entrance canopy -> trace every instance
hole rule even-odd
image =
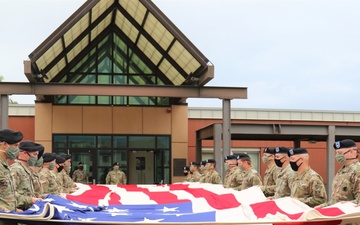
[[[26,74],[29,82],[68,82],[69,78],[64,79],[68,72],[81,61],[100,65],[87,72],[104,69],[109,63],[109,56],[113,57],[113,69],[107,72],[122,72],[126,70],[135,73],[146,72],[155,73],[160,77],[163,84],[168,85],[203,85],[213,78],[213,68],[210,62],[161,11],[149,0],[88,0],[41,44],[29,55],[31,63],[31,74]],[[126,63],[128,57],[132,58],[131,64]],[[97,56],[91,52],[96,50],[100,52]],[[148,67],[147,72],[142,69]]]

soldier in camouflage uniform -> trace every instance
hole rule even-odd
[[[190,167],[191,177],[190,182],[199,182],[201,175],[198,170],[199,166],[200,166],[198,162],[190,162]]]
[[[43,190],[43,193],[48,194],[60,195],[60,189],[58,184],[57,183],[56,179],[56,175],[53,171],[55,167],[56,162],[56,155],[53,153],[44,153],[43,156],[43,167],[40,172],[39,175]]]
[[[63,181],[63,192],[66,193],[72,193],[77,189],[76,185],[69,175],[70,174],[71,166],[71,155],[69,154],[60,154],[61,157],[65,158],[64,167],[62,171],[59,173],[62,173]]]
[[[41,151],[39,151],[38,159],[32,166],[32,162],[28,162],[29,164],[30,170],[32,174],[32,176],[34,187],[35,196],[39,198],[44,198],[46,194],[44,194],[42,190],[42,186],[40,178],[39,173],[41,169],[43,164],[43,160]]]
[[[309,154],[305,148],[296,148],[294,149],[290,149],[288,154],[290,158],[290,165],[292,169],[296,172],[294,176],[290,187],[291,191],[291,197],[297,199],[311,207],[314,207],[327,201],[327,196],[325,188],[322,177],[309,166]]]
[[[0,210],[7,212],[14,211],[18,211],[17,208],[15,184],[8,165],[6,160],[13,160],[17,157],[18,153],[18,143],[22,140],[23,136],[21,132],[16,132],[10,129],[4,129],[0,131],[0,191]]]
[[[288,196],[292,195],[291,194],[290,186],[292,178],[293,177],[295,173],[291,168],[289,162],[289,158],[288,153],[290,149],[285,147],[276,147],[275,150],[275,163],[280,169],[276,181],[275,193],[273,198],[280,198]]]
[[[65,193],[64,190],[64,172],[63,174],[65,160],[66,159],[59,155],[56,155],[56,162],[54,170],[52,171],[51,172],[55,174],[56,181],[58,185],[59,192],[61,193]]]
[[[235,155],[228,155],[230,156],[225,156],[225,163],[224,165],[226,173],[224,180],[224,187],[227,188],[232,188],[236,190],[240,190],[241,188],[242,181],[243,177],[243,173],[237,165],[237,156]]]
[[[78,165],[78,169],[73,172],[73,181],[78,183],[87,184],[88,184],[88,177],[87,173],[84,169],[83,163],[81,162],[79,162]]]
[[[201,176],[199,180],[200,183],[204,183],[205,179],[206,176],[208,171],[205,169],[206,161],[201,161],[200,164],[200,170],[199,168],[201,175]]]
[[[220,174],[216,171],[215,172],[216,162],[214,159],[207,159],[205,169],[208,171],[207,174],[204,179],[204,183],[221,184],[222,184],[222,182]]]
[[[33,181],[32,174],[28,162],[36,162],[38,158],[38,152],[43,148],[40,144],[30,141],[24,141],[20,143],[19,148],[20,151],[18,156],[14,163],[10,166],[10,170],[15,182],[16,190],[17,194],[24,197],[20,201],[18,198],[17,206],[19,209],[24,210],[30,208],[33,203],[37,200],[35,194]]]
[[[263,163],[267,166],[267,168],[265,172],[263,182],[263,186],[261,186],[261,188],[265,196],[268,197],[274,196],[275,192],[276,185],[276,181],[280,168],[275,165],[275,148],[265,148],[264,151],[262,159]]]
[[[127,179],[125,173],[123,171],[119,170],[119,163],[117,162],[116,161],[113,165],[113,170],[108,173],[106,177],[106,184],[111,184],[115,185],[120,184],[125,184],[127,183]]]
[[[244,190],[250,187],[258,185],[262,185],[261,177],[259,173],[253,168],[251,163],[251,159],[249,155],[245,153],[239,153],[241,154],[237,155],[238,165],[243,171],[243,178],[241,188],[241,190]]]
[[[185,177],[183,182],[190,182],[191,180],[191,176],[190,167],[188,166],[184,166],[183,168],[183,172]]]
[[[344,140],[335,142],[333,146],[336,152],[336,156],[335,157],[338,163],[342,166],[337,173],[334,178],[332,184],[332,192],[330,201],[322,204],[315,208],[328,206],[334,204],[338,202],[346,201],[350,201],[356,204],[360,204],[360,164],[358,160],[358,149],[355,142],[349,138]]]

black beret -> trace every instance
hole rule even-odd
[[[237,158],[237,156],[235,155],[228,155],[230,156],[225,156],[224,159],[227,160],[236,160]]]
[[[189,166],[185,166],[184,165],[183,170],[189,171],[190,170]]]
[[[206,161],[202,161],[198,164],[205,166],[206,165]]]
[[[0,142],[5,142],[9,144],[15,144],[19,142],[23,139],[23,135],[20,131],[16,132],[10,129],[2,129],[4,130],[0,130]]]
[[[42,157],[43,157],[43,161],[44,163],[49,162],[50,162],[56,159],[56,154],[52,153],[44,153]]]
[[[44,153],[44,147],[45,146],[41,145],[41,149],[39,151],[38,155],[38,159],[40,159]]]
[[[273,154],[274,156],[275,152],[275,148],[265,148],[264,151],[264,153]]]
[[[291,149],[288,151],[288,155],[289,157],[294,155],[303,154],[308,154],[308,150],[307,152],[306,148],[294,148],[296,149]]]
[[[78,165],[82,165],[84,163],[80,162],[79,161]]]
[[[30,152],[34,152],[39,151],[43,149],[43,146],[40,144],[27,140],[23,141],[19,144],[19,149],[25,151]]]
[[[288,154],[288,153],[290,149],[285,147],[276,147],[275,150],[275,154],[278,153]]]
[[[338,149],[347,148],[356,147],[356,144],[353,140],[349,139],[343,139],[345,140],[335,142],[333,146],[336,149],[334,150]]]
[[[115,166],[117,166],[115,165],[119,166],[119,164],[120,163],[116,162],[112,165]]]
[[[237,158],[238,160],[243,158],[246,159],[250,159],[250,156],[248,154],[244,153],[240,153],[236,156],[236,160]]]
[[[213,159],[209,159],[205,160],[206,163],[210,163],[215,164],[217,162]]]
[[[201,165],[197,162],[190,162],[190,165],[199,166]]]
[[[59,164],[64,163],[65,162],[65,158],[61,157],[63,156],[57,155],[56,156],[56,163]]]
[[[71,154],[69,154],[61,153],[60,156],[64,158],[65,158],[65,160],[71,159]]]

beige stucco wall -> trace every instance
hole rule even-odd
[[[135,134],[166,135],[171,135],[171,141],[172,153],[171,164],[174,158],[188,158],[188,108],[186,105],[167,107],[146,107],[86,106],[65,106],[53,105],[50,103],[35,103],[35,141],[44,145],[47,152],[52,152],[52,134],[124,134],[128,135]],[[173,182],[183,181],[183,177],[172,177]]]

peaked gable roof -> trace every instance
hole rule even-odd
[[[161,11],[151,0],[88,0],[41,44],[29,55],[32,73],[36,82],[57,82],[62,74],[68,72],[84,55],[88,53],[95,43],[99,42],[107,35],[111,32],[117,33],[133,50],[137,52],[142,61],[146,62],[161,76],[171,85],[189,85],[187,84],[203,85],[213,78],[213,67],[210,62],[185,36]],[[196,83],[193,82],[201,80]]]

